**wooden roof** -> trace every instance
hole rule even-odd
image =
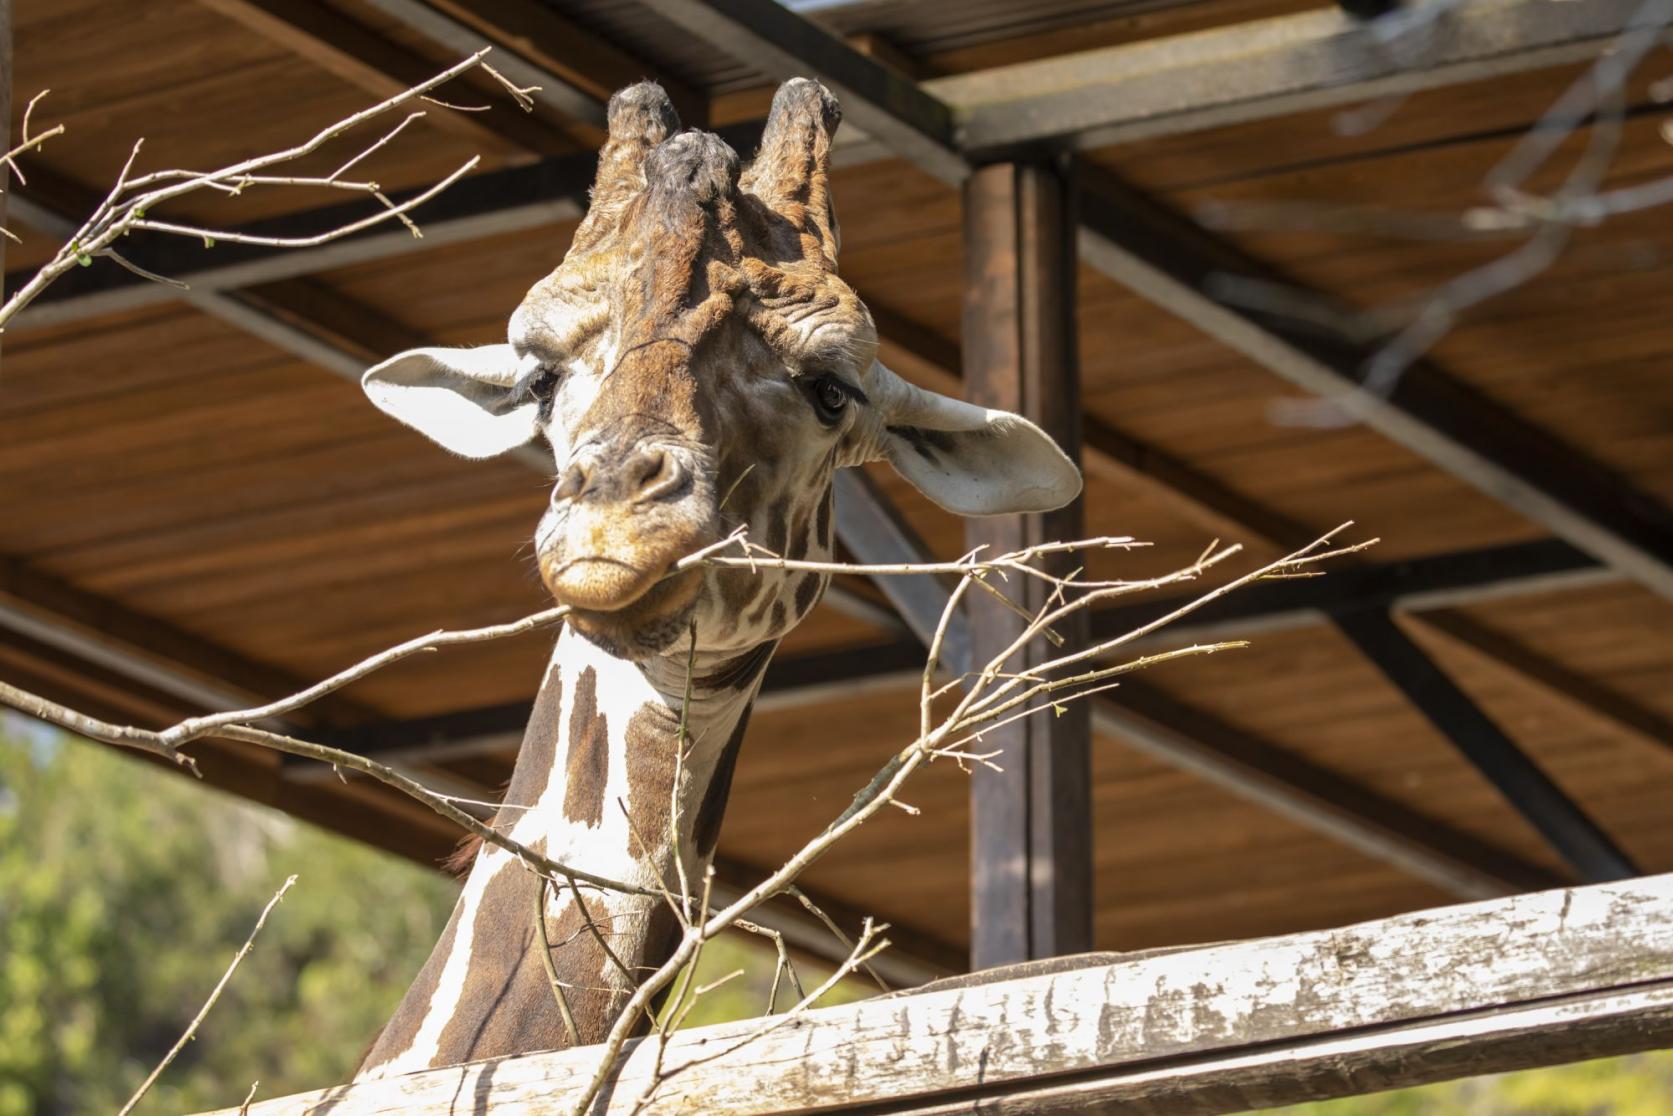
[[[156,726],[222,696],[276,695],[412,634],[515,618],[543,604],[525,545],[545,498],[543,479],[514,463],[463,463],[391,424],[347,381],[229,323],[209,291],[143,290],[115,312],[73,309],[103,261],[6,332],[0,422],[0,677],[95,712]],[[1087,531],[1143,538],[1149,549],[1098,557],[1099,576],[1151,576],[1188,562],[1215,536],[1247,543],[1247,566],[1348,519],[1382,540],[1363,566],[1498,548],[1470,592],[1426,600],[1418,580],[1390,598],[1406,631],[1646,872],[1672,870],[1673,605],[1639,579],[1550,539],[1551,530],[1370,426],[1286,423],[1301,391],[1244,355],[1083,264],[1079,340],[1088,431]],[[1415,840],[1534,877],[1569,878],[1573,871],[1393,682],[1322,614],[1293,612],[1243,651],[1151,669],[1143,683],[1218,754],[1216,775],[1101,731],[1094,756],[1098,944],[1121,949],[1296,931],[1433,906],[1451,897],[1387,850]],[[33,160],[23,202],[69,215],[107,184],[135,137],[145,136],[145,166],[206,166],[279,147],[367,103],[403,64],[427,70],[458,56],[366,0],[152,0],[14,0],[14,116],[34,90],[53,89],[38,112],[68,130]],[[1483,202],[1481,178],[1579,73],[1572,62],[1416,92],[1375,127],[1344,136],[1334,106],[1092,150],[1084,161],[1176,212],[1213,212],[1221,241],[1351,308],[1392,306],[1504,254],[1514,239],[1404,234],[1386,210],[1444,217]],[[1656,517],[1673,498],[1673,329],[1665,314],[1673,224],[1655,208],[1582,230],[1545,272],[1462,315],[1424,362],[1614,479]],[[319,257],[320,269],[248,288],[242,302],[369,360],[422,338],[451,343],[499,341],[509,311],[568,246],[572,215],[474,235],[468,222],[397,250]],[[913,689],[882,679],[851,695],[769,700],[751,726],[720,845],[728,873],[773,866],[829,819],[915,726]],[[961,303],[959,194],[906,160],[883,157],[838,171],[844,274],[877,313],[891,362],[906,375],[943,386],[957,375]],[[920,815],[888,812],[808,872],[813,891],[896,924],[927,959],[954,959],[967,940],[968,783],[951,765],[936,765],[908,794]],[[1181,5],[1041,3],[1035,21],[1002,22],[990,4],[938,37],[920,4],[868,3],[813,12],[846,34],[888,30],[918,75],[947,75],[1302,10],[1298,3],[1217,1]],[[535,636],[412,659],[319,706],[320,734],[528,701],[539,678],[549,638]],[[421,807],[359,781],[344,783],[246,749],[211,743],[204,765],[210,781],[427,862],[448,851],[456,833]],[[543,107],[526,119],[499,102],[462,125],[435,109],[408,140],[377,153],[375,175],[391,191],[422,185],[480,152],[483,176],[586,153],[587,127]],[[524,36],[564,19],[604,43],[598,67],[625,56],[713,98],[717,124],[759,113],[765,78],[678,39],[630,4],[505,5]],[[1648,66],[1634,82],[1609,186],[1641,185],[1673,173],[1664,69]],[[827,603],[783,645],[780,661],[827,653],[832,677],[900,642],[901,632]],[[962,525],[882,469],[874,477],[937,556],[962,551]],[[334,200],[277,190],[185,207],[200,220],[268,221]],[[514,758],[502,735],[431,765],[457,783],[492,793]],[[9,279],[45,258],[57,242],[14,214]],[[558,39],[524,51],[585,84],[589,54]],[[307,27],[351,20],[382,53]],[[187,269],[214,264],[216,251],[187,244],[169,258]],[[1326,832],[1332,795],[1358,837]],[[1309,202],[1295,217],[1253,207]],[[1583,128],[1565,143],[1571,160],[1590,138]]]

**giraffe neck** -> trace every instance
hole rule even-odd
[[[559,635],[495,827],[558,861],[619,882],[678,893],[681,866],[695,893],[716,841],[735,759],[772,643],[741,655],[696,657],[684,728],[685,756],[678,758],[688,661],[684,650],[640,664],[617,659],[567,628]],[[572,1045],[540,954],[543,948],[535,915],[541,889],[537,877],[508,852],[485,845],[475,861],[441,940],[362,1066],[361,1077],[379,1077],[498,1056]],[[637,983],[672,952],[678,924],[664,899],[583,888],[549,888],[543,912],[551,959],[582,1045],[602,1041]]]

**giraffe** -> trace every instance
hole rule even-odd
[[[552,858],[643,889],[700,877],[713,852],[751,705],[776,642],[817,604],[829,579],[823,573],[694,567],[669,577],[671,563],[745,524],[752,539],[795,559],[832,555],[832,471],[883,459],[945,509],[971,515],[1050,510],[1078,496],[1081,476],[1059,447],[1028,421],[916,388],[876,361],[876,332],[862,301],[836,274],[838,229],[830,198],[829,149],[840,115],[836,100],[817,82],[796,78],[777,90],[756,159],[746,169],[719,136],[680,128],[667,95],[647,82],[612,96],[591,204],[560,267],[533,286],[510,320],[507,344],[409,350],[367,371],[362,385],[375,406],[461,456],[487,459],[544,436],[554,452],[555,486],[534,535],[539,570],[554,600],[573,609],[555,643],[495,826]],[[444,935],[360,1068],[363,1079],[604,1039],[640,975],[663,962],[677,943],[677,923],[664,901],[640,895],[542,887],[510,854],[490,845],[477,852]],[[563,1020],[545,970],[536,907],[574,1028]]]

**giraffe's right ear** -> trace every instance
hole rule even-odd
[[[1046,511],[1064,506],[1078,496],[1082,487],[1081,473],[1051,437],[1026,418],[1007,412],[989,409],[916,387],[874,360],[866,384],[873,420],[881,426],[879,449],[901,475],[940,506],[959,515],[974,516]]]
[[[511,345],[499,344],[470,348],[420,348],[401,353],[365,372],[361,383],[367,395],[380,410],[458,455],[480,459],[504,454],[532,440],[539,431],[539,402],[531,396],[520,400],[514,388],[518,380],[518,359]]]

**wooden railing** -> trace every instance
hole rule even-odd
[[[661,1081],[642,1110],[649,1113],[757,1114],[856,1109],[867,1112],[1030,1114],[1048,1112],[1222,1113],[1476,1074],[1673,1046],[1673,878],[1673,874],[1440,908],[1341,928],[1096,963],[1069,971],[900,995],[806,1013],[679,1032],[663,1051]],[[594,1049],[580,1048],[445,1068],[257,1103],[250,1116],[499,1113],[525,1115],[567,1112],[597,1063]],[[654,1043],[631,1048],[594,1111],[630,1113],[652,1083]]]

